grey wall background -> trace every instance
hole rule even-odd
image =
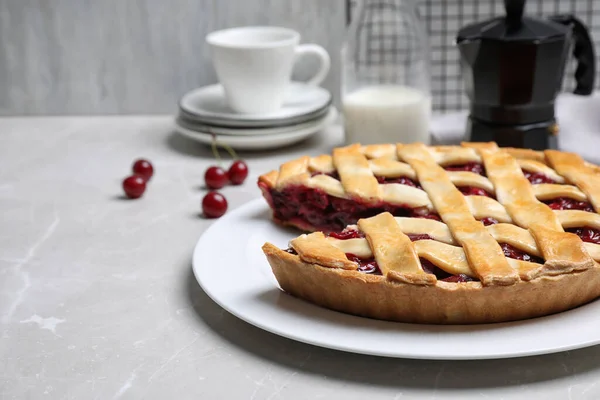
[[[204,44],[204,36],[211,31],[233,26],[266,24],[290,27],[300,31],[304,43],[319,43],[331,53],[333,71],[339,70],[339,50],[343,40],[346,18],[345,0],[34,0],[0,0],[0,115],[120,114],[135,113],[166,113],[175,111],[177,99],[188,90],[217,81]],[[308,59],[296,69],[295,78],[301,79],[308,76],[315,66]],[[335,92],[339,86],[339,74],[331,72],[324,86]]]
[[[340,49],[345,33],[347,0],[0,0],[0,115],[128,114],[170,113],[175,111],[177,100],[187,91],[216,81],[204,41],[205,34],[214,30],[241,25],[280,25],[300,30],[304,42],[314,42],[326,47],[332,58],[332,70],[324,85],[336,95],[339,91]],[[464,109],[467,103],[463,90],[454,38],[459,28],[475,21],[503,14],[503,2],[495,0],[419,0],[421,14],[430,32],[433,106],[436,111],[452,111]],[[561,13],[572,13],[580,17],[589,27],[596,44],[596,54],[600,66],[600,0],[527,0],[527,13],[540,16]],[[307,60],[296,69],[295,79],[305,79],[316,66]],[[570,90],[573,86],[574,63],[569,64],[563,89]],[[405,0],[376,0],[389,5],[401,3]],[[595,85],[600,89],[600,67]]]

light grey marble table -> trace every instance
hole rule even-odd
[[[221,309],[200,289],[191,272],[191,253],[198,238],[213,221],[199,218],[204,168],[214,162],[208,149],[171,134],[171,117],[0,119],[0,399],[19,399],[331,399],[596,399],[600,398],[600,346],[545,356],[516,359],[466,362],[402,360],[362,356],[309,346],[270,334],[245,323]],[[270,153],[245,154],[251,171],[246,185],[223,189],[232,209],[260,195],[253,183],[259,174],[293,156],[326,152],[341,139],[339,129],[335,129],[293,148]],[[120,180],[128,173],[133,158],[145,156],[154,163],[156,172],[144,197],[138,201],[121,200]]]

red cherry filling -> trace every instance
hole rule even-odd
[[[496,198],[491,194],[489,193],[485,190],[484,189],[470,186],[460,186],[462,187],[457,187],[465,196],[472,195],[484,196],[492,198]]]
[[[376,176],[377,179],[380,184],[391,184],[395,183],[398,184],[402,184],[413,187],[421,189],[423,188],[418,183],[411,179],[406,177],[390,178],[380,176]]]
[[[382,274],[379,268],[377,263],[373,257],[367,259],[363,259],[355,255],[350,253],[346,253],[346,257],[350,260],[358,264],[357,271],[369,274],[380,275]],[[298,253],[291,247],[284,250],[286,252],[290,254],[297,255]],[[352,232],[358,233],[358,231],[354,230]]]
[[[529,180],[531,184],[537,184],[546,183],[553,184],[558,183],[549,177],[541,173],[532,172],[524,170],[522,171],[525,177]]]
[[[346,253],[346,257],[351,261],[355,262],[359,265],[356,271],[362,272],[368,274],[381,275],[381,272],[379,268],[377,263],[374,258],[362,259],[351,253]]]
[[[281,191],[273,190],[260,181],[259,186],[272,209],[274,210],[274,216],[277,220],[294,222],[301,226],[310,226],[325,232],[340,232],[348,225],[355,224],[359,219],[371,217],[386,211],[395,216],[400,216],[420,218],[426,218],[440,220],[438,215],[430,212],[427,208],[412,208],[406,205],[394,205],[386,203],[372,204],[367,204],[348,199],[344,199],[331,196],[321,190],[299,186],[288,187]]]
[[[595,212],[591,204],[587,202],[583,201],[579,201],[569,198],[563,197],[558,198],[547,201],[543,201],[552,209],[555,210],[581,210],[589,212]]]
[[[582,239],[582,241],[591,243],[600,244],[600,230],[592,228],[586,227],[576,228],[567,229],[567,232],[575,233],[577,235]]]
[[[537,263],[543,264],[545,262],[540,258],[521,251],[514,247],[506,243],[501,243],[500,245],[502,249],[505,256],[511,258],[519,260]]]
[[[428,240],[435,240],[427,234],[407,234],[411,241]]]
[[[485,217],[480,220],[485,226],[497,224],[500,222],[494,218],[490,217]]]
[[[339,232],[330,232],[328,236],[341,240],[344,240],[358,238],[364,238],[365,236],[363,233],[357,230],[353,229],[344,229],[343,231]]]
[[[470,163],[469,163],[454,165],[445,166],[444,169],[447,171],[464,171],[476,173],[485,176],[485,172],[483,164],[472,162]]]
[[[452,282],[456,283],[465,282],[476,281],[476,279],[464,274],[461,274],[457,275],[453,275],[443,279],[441,280],[447,282]]]

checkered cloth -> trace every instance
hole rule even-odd
[[[467,109],[468,101],[464,94],[459,65],[459,53],[454,44],[455,36],[460,28],[476,21],[481,21],[504,14],[504,2],[497,0],[419,0],[419,13],[428,29],[431,52],[431,84],[433,108],[438,111],[453,111]],[[528,0],[525,11],[528,15],[544,16],[568,13],[576,15],[589,28],[596,45],[596,54],[600,64],[600,0]],[[397,50],[390,52],[389,46],[393,45],[392,40],[398,33],[398,25],[387,23],[374,26],[375,23],[367,21],[373,34],[382,37],[387,35],[391,39],[381,48],[370,47],[365,50],[375,60],[381,60],[391,57],[396,57],[403,53]],[[575,63],[571,60],[566,69],[563,87],[564,91],[571,91],[575,88],[574,77]],[[414,0],[363,0],[367,8],[376,9]],[[412,41],[396,41],[395,43],[405,46]],[[350,11],[357,0],[348,0]],[[596,87],[600,89],[600,80],[597,76]],[[372,53],[383,53],[377,56]],[[375,43],[386,41],[371,41]],[[600,73],[600,67],[596,70]]]

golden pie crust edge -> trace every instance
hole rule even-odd
[[[304,262],[299,256],[288,253],[267,242],[262,248],[277,280],[284,291],[294,296],[329,309],[359,316],[398,322],[435,324],[475,324],[514,321],[543,316],[565,311],[590,302],[600,296],[600,263],[585,271],[553,276],[545,276],[529,281],[520,281],[510,286],[484,286],[479,282],[452,283],[440,281],[431,286],[408,284],[388,280],[383,276],[364,274],[357,271],[330,268]]]

